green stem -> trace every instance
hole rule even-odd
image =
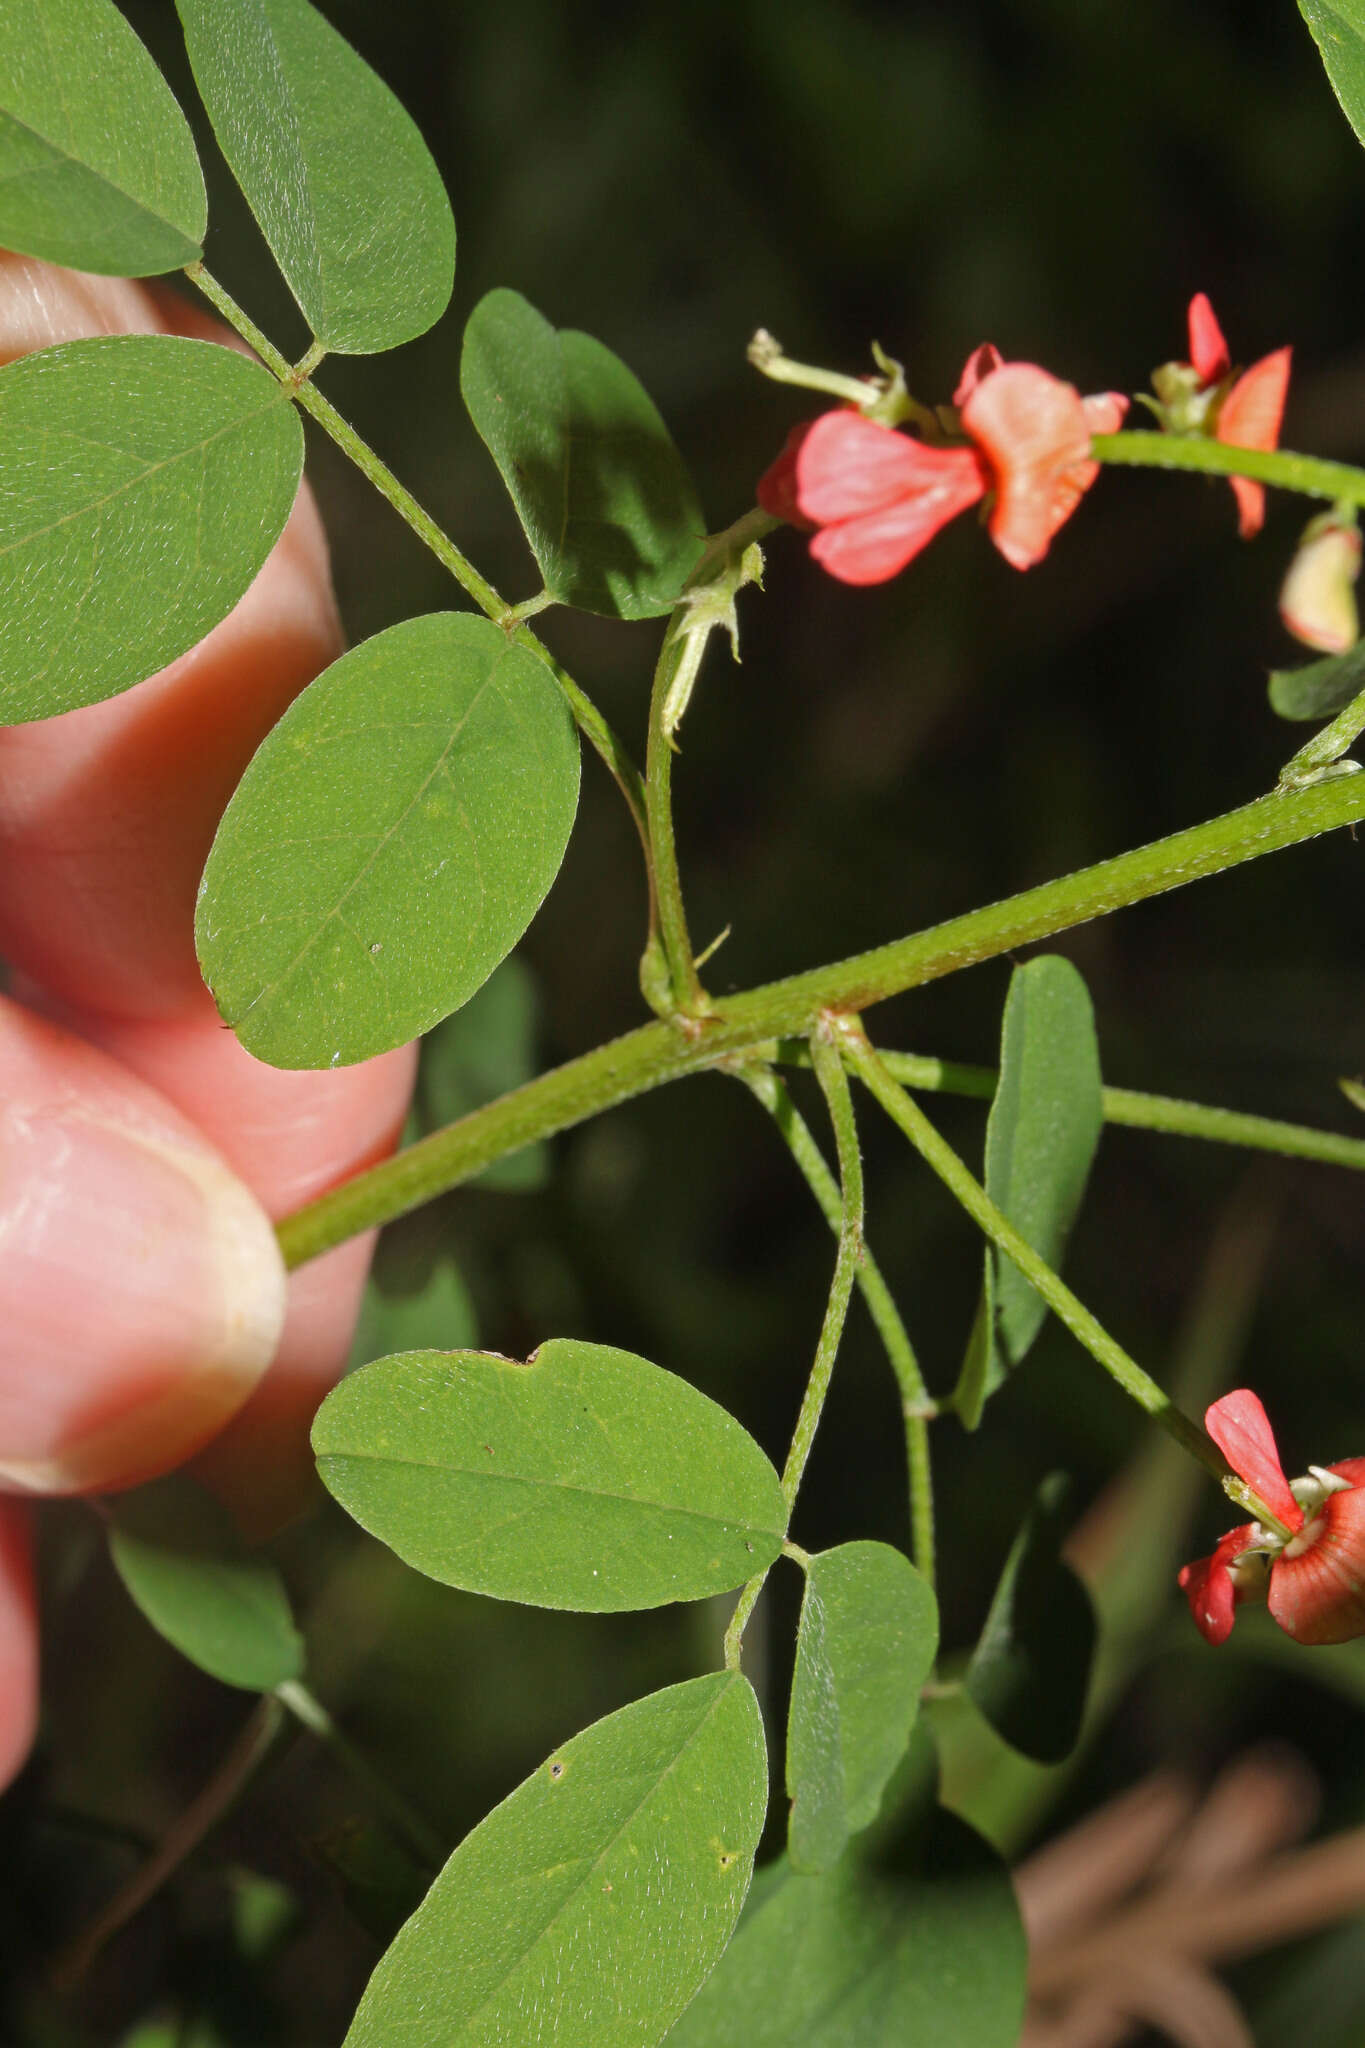
[[[823,1093],[834,1131],[839,1168],[840,1194],[839,1240],[833,1277],[814,1358],[781,1479],[789,1522],[824,1406],[863,1248],[864,1195],[861,1157],[851,1094],[842,1058],[835,1042],[835,1029],[827,1022],[811,1039],[812,1063]],[[726,1668],[739,1669],[743,1631],[767,1575],[765,1568],[744,1586],[725,1637],[724,1649]]]
[[[918,1569],[932,1585],[935,1574],[935,1537],[928,1421],[933,1406],[908,1334],[888,1285],[870,1251],[865,1246],[855,1277],[900,1388],[905,1427],[913,1555]],[[766,1065],[736,1068],[737,1074],[772,1117],[828,1224],[837,1233],[842,1229],[842,1205],[839,1186],[809,1128],[780,1078]]]
[[[1259,800],[1229,814],[867,953],[718,1001],[699,1029],[688,1034],[661,1022],[651,1023],[559,1067],[397,1154],[281,1220],[277,1234],[291,1268],[442,1193],[521,1145],[557,1132],[657,1086],[718,1065],[735,1053],[771,1057],[774,1040],[811,1033],[826,1007],[860,1008],[1196,879],[1365,818],[1365,777],[1353,777]]]
[[[1092,437],[1091,455],[1101,463],[1243,477],[1308,496],[1365,506],[1365,470],[1284,450],[1251,450],[1197,435],[1186,436],[1151,431],[1136,431]]]
[[[1219,1450],[1104,1328],[1007,1219],[902,1086],[895,1081],[860,1031],[851,1025],[846,1030],[844,1056],[852,1069],[988,1238],[1013,1263],[1063,1323],[1124,1392],[1262,1522],[1287,1541],[1291,1533],[1242,1482],[1236,1479]]]
[[[426,1822],[388,1782],[382,1778],[341,1732],[330,1714],[302,1682],[290,1680],[278,1685],[273,1696],[315,1736],[326,1744],[340,1763],[363,1788],[422,1863],[436,1870],[446,1861],[447,1847]]]
[[[642,777],[623,744],[589,697],[522,621],[532,608],[543,609],[540,597],[522,606],[509,606],[379,457],[302,372],[309,356],[295,369],[200,262],[188,267],[185,273],[290,392],[292,398],[325,431],[490,619],[505,627],[511,637],[534,653],[551,671],[578,726],[608,768],[630,810],[645,853],[652,905],[654,892]]]
[[[1365,1140],[1265,1117],[1132,1090],[1105,1086],[1101,1099],[1106,1122],[1216,1142],[1365,1171]],[[890,1075],[912,1089],[988,1100],[993,1097],[998,1077],[995,1069],[878,1048],[878,1056]],[[779,1065],[809,1065],[809,1054],[804,1040],[782,1040],[772,1055]]]
[[[665,709],[686,668],[699,668],[705,639],[684,631],[684,614],[672,614],[655,671],[650,703],[645,774],[646,816],[660,940],[675,1009],[690,1018],[703,1017],[712,1007],[698,974],[683,901],[672,813],[671,774],[674,746],[665,725]]]

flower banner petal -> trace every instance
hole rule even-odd
[[[1302,1526],[1303,1515],[1285,1477],[1269,1421],[1259,1397],[1249,1389],[1236,1389],[1210,1406],[1205,1413],[1205,1427],[1236,1473],[1261,1496],[1268,1508],[1293,1530]]]

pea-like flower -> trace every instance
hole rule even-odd
[[[1191,300],[1188,310],[1189,361],[1166,363],[1152,375],[1158,403],[1151,406],[1168,432],[1208,436],[1229,445],[1261,450],[1273,450],[1277,445],[1290,375],[1292,350],[1286,346],[1264,357],[1234,377],[1227,343],[1207,295],[1201,292]],[[1244,477],[1228,479],[1238,506],[1240,537],[1249,539],[1262,529],[1265,513],[1265,486]]]
[[[1024,569],[1039,561],[1099,470],[1090,453],[1091,434],[1117,430],[1128,401],[1114,392],[1083,399],[1073,387],[1032,363],[1005,363],[988,343],[969,357],[949,418],[967,439],[935,444],[843,408],[797,426],[758,486],[759,503],[774,516],[813,533],[811,553],[832,575],[853,585],[877,584],[899,573],[948,521],[989,496],[988,529],[997,548],[1014,567]]]
[[[1250,1600],[1265,1601],[1273,1618],[1294,1640],[1307,1645],[1337,1644],[1365,1633],[1365,1458],[1348,1459],[1326,1468],[1311,1465],[1307,1475],[1290,1483],[1283,1472],[1271,1427],[1258,1396],[1241,1388],[1216,1401],[1206,1412],[1205,1426],[1232,1468],[1283,1527],[1276,1531],[1251,1521],[1222,1536],[1212,1555],[1185,1566],[1178,1576],[1196,1624],[1209,1643],[1222,1644],[1232,1630],[1235,1606]]]

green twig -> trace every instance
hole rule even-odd
[[[1206,437],[1169,434],[1153,431],[1137,431],[1093,437],[1091,447],[1092,457],[1105,464],[1149,467],[1227,476],[1236,475],[1300,494],[1365,507],[1365,470],[1284,450],[1258,450],[1239,447]]]
[[[557,1132],[655,1087],[717,1065],[735,1053],[771,1057],[775,1040],[811,1033],[825,1008],[858,1009],[1175,887],[1365,818],[1365,777],[1353,777],[1255,801],[1227,815],[867,953],[715,1002],[704,1029],[690,1035],[655,1021],[559,1067],[384,1161],[284,1218],[277,1227],[287,1265],[293,1268],[461,1183],[509,1151]]]
[[[932,1406],[911,1341],[890,1290],[871,1252],[865,1248],[854,1274],[899,1386],[905,1427],[913,1555],[917,1567],[932,1585],[935,1573],[935,1537],[928,1421]],[[842,1229],[842,1201],[838,1184],[810,1130],[781,1079],[768,1066],[756,1065],[735,1068],[737,1075],[772,1116],[821,1211],[836,1234]]]
[[[287,1680],[275,1689],[275,1697],[308,1731],[328,1745],[334,1756],[373,1799],[376,1806],[423,1864],[437,1870],[447,1858],[447,1846],[400,1794],[376,1772],[357,1748],[343,1735],[330,1714],[302,1682]]]
[[[1101,1091],[1104,1120],[1125,1127],[1145,1129],[1365,1171],[1365,1140],[1307,1126],[1134,1090],[1106,1087]],[[913,1089],[990,1100],[994,1094],[998,1075],[993,1068],[952,1062],[878,1047],[878,1056],[892,1077]],[[781,1040],[772,1056],[781,1065],[809,1065],[809,1054],[804,1040]]]
[[[1244,1484],[1230,1475],[1230,1468],[1210,1438],[1168,1396],[1106,1330],[1022,1236],[990,1198],[903,1087],[896,1082],[862,1034],[849,1027],[844,1054],[851,1068],[986,1235],[1014,1264],[1074,1336],[1125,1393],[1224,1485],[1225,1491],[1286,1541],[1291,1533]]]
[[[812,1039],[812,1062],[823,1092],[835,1134],[841,1194],[839,1240],[830,1291],[815,1354],[781,1479],[789,1521],[825,1402],[863,1247],[863,1175],[854,1111],[846,1073],[832,1031],[823,1027]],[[739,1668],[743,1631],[766,1577],[766,1569],[745,1585],[724,1639],[726,1668]]]

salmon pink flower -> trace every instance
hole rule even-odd
[[[1319,516],[1308,524],[1280,590],[1279,615],[1287,631],[1302,643],[1322,653],[1343,654],[1353,647],[1359,637],[1359,621],[1354,586],[1361,567],[1362,545],[1354,511],[1347,506]]]
[[[1265,1410],[1255,1393],[1241,1388],[1216,1401],[1206,1412],[1205,1426],[1232,1468],[1282,1526],[1272,1530],[1252,1521],[1224,1534],[1212,1555],[1185,1566],[1178,1576],[1197,1626],[1209,1642],[1220,1645],[1232,1631],[1235,1606],[1249,1600],[1265,1600],[1274,1619],[1294,1640],[1307,1645],[1340,1643],[1365,1633],[1365,1459],[1348,1459],[1326,1468],[1311,1465],[1308,1475],[1291,1483],[1285,1477]]]
[[[966,443],[939,444],[923,441],[845,408],[793,428],[781,455],[759,482],[758,502],[774,516],[814,533],[811,554],[833,575],[850,584],[876,584],[898,573],[948,521],[993,493],[988,524],[992,539],[1011,565],[1023,569],[1036,563],[1099,471],[1089,452],[1092,433],[1116,430],[1128,402],[1117,393],[1084,399],[1073,388],[1032,363],[1003,363],[994,346],[985,343],[970,356],[954,397]]]
[[[1202,291],[1192,299],[1188,310],[1189,362],[1170,362],[1153,373],[1153,384],[1159,402],[1153,408],[1169,433],[1211,436],[1227,445],[1262,450],[1277,447],[1289,379],[1292,351],[1287,347],[1274,351],[1234,378],[1227,344],[1208,297]],[[1264,524],[1265,486],[1245,478],[1228,479],[1238,506],[1240,537],[1252,538]]]

